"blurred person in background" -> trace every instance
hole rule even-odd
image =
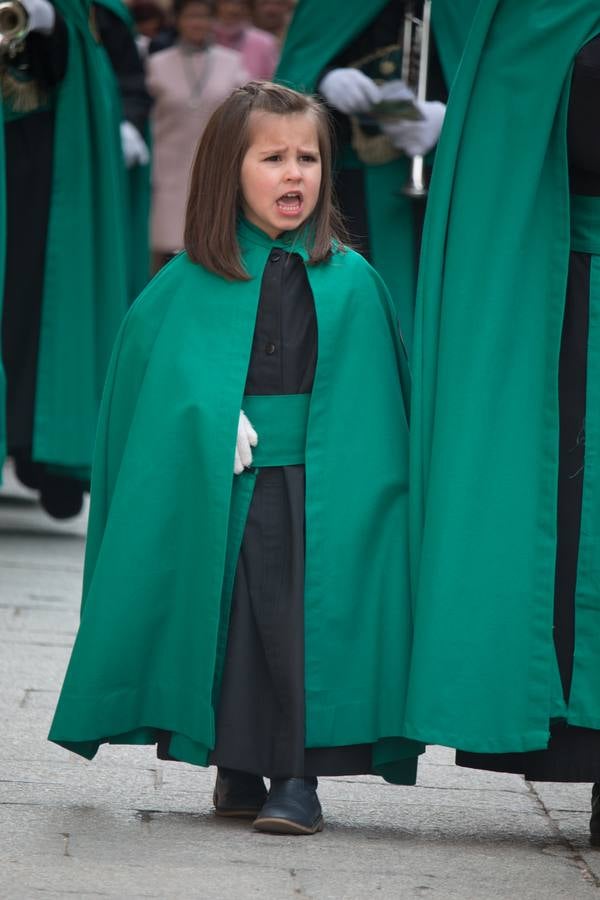
[[[167,30],[167,22],[164,10],[152,0],[140,0],[131,5],[130,10],[136,29],[136,44],[141,58],[145,59],[148,54],[151,42],[159,39]]]
[[[405,15],[412,8],[419,18],[423,12],[423,0],[413,3],[403,0],[299,0],[288,31],[276,77],[279,82],[309,92],[319,91],[332,110],[337,142],[336,186],[340,207],[355,247],[367,257],[382,275],[398,307],[405,343],[411,350],[418,253],[426,200],[406,197],[402,191],[409,178],[410,157],[429,153],[435,146],[443,124],[444,104],[477,0],[437,0],[433,5],[433,33],[428,72],[428,101],[417,105],[422,119],[379,120],[377,106],[384,99],[389,103],[403,103],[412,97],[402,79],[402,52]]]
[[[252,21],[256,27],[273,35],[281,45],[282,44],[295,5],[293,0],[253,0],[251,5],[252,13]]]
[[[182,248],[188,182],[195,149],[211,114],[235,88],[249,80],[240,53],[215,44],[212,39],[214,4],[208,0],[178,0],[175,9],[175,20],[178,36],[175,46],[150,55],[147,62],[147,87],[155,101],[152,116],[152,134],[154,159],[152,183],[151,245],[153,252],[153,266],[156,271],[174,254]]]
[[[241,52],[245,68],[251,78],[268,80],[273,77],[279,57],[279,43],[272,35],[253,26],[251,20],[251,9],[248,0],[216,0],[216,16],[213,28],[215,39],[220,45]]]
[[[65,519],[78,513],[88,484],[99,403],[113,341],[128,304],[128,279],[123,191],[125,174],[119,132],[121,109],[114,75],[90,17],[90,6],[80,0],[27,0],[28,23],[26,36],[4,55],[0,81],[4,124],[1,152],[7,196],[0,196],[0,211],[6,222],[4,250],[6,254],[2,316],[2,370],[7,390],[0,392],[0,461],[7,452],[14,460],[18,479],[39,492],[42,505],[50,515]]]

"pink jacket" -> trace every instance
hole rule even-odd
[[[181,47],[175,46],[151,55],[147,62],[147,87],[155,102],[151,116],[153,147],[151,242],[153,250],[169,253],[182,249],[189,176],[197,144],[212,112],[228,97],[232,90],[249,80],[240,54],[216,45],[210,47],[208,60],[206,51],[196,52],[185,68]],[[188,70],[191,64],[192,80],[201,76],[208,62],[208,74],[198,97],[192,96]]]
[[[246,69],[252,79],[269,80],[273,77],[279,58],[280,48],[276,38],[267,32],[247,25],[234,29],[221,25],[217,21],[214,25],[214,35],[217,43],[230,49],[236,50],[242,54],[245,69]]]

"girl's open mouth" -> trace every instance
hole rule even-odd
[[[282,195],[277,201],[277,207],[280,213],[284,215],[294,216],[299,214],[301,212],[303,205],[303,197],[301,193],[302,192],[294,191]]]

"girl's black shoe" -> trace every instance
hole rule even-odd
[[[259,813],[265,801],[267,794],[263,779],[259,776],[231,769],[219,768],[213,795],[213,800],[216,815],[226,817],[253,818]]]
[[[323,829],[323,820],[321,806],[316,791],[318,782],[316,778],[271,779],[271,787],[266,801],[254,823],[254,827],[259,831],[277,834],[302,835],[311,835]]]
[[[592,795],[592,815],[590,821],[590,842],[592,846],[600,847],[600,783],[593,784]]]

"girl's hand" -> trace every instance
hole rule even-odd
[[[252,453],[252,447],[256,447],[258,443],[258,436],[245,414],[241,410],[239,418],[234,464],[234,475],[240,475],[244,470],[252,465],[253,458]]]

